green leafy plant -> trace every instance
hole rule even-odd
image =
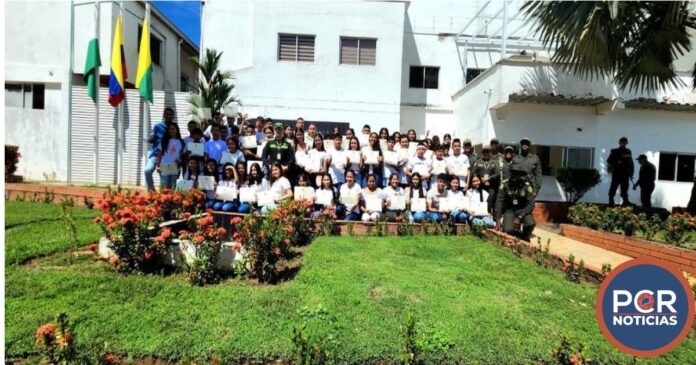
[[[584,359],[583,352],[585,347],[581,344],[574,344],[570,338],[570,337],[563,335],[559,344],[553,351],[552,354],[554,364],[563,365],[579,365],[583,364]]]
[[[316,307],[318,308],[312,309],[304,307],[297,312],[300,321],[293,328],[293,335],[292,339],[294,350],[296,364],[307,365],[333,364],[339,362],[338,356],[340,343],[339,334],[343,326],[338,319],[321,306]]]
[[[191,60],[196,66],[202,78],[195,82],[197,94],[191,95],[188,100],[191,107],[191,113],[196,119],[199,114],[198,108],[210,108],[213,113],[220,110],[235,101],[232,92],[234,85],[229,81],[233,80],[232,72],[228,70],[220,70],[220,61],[223,53],[212,49],[206,49],[205,54],[202,60],[197,57],[192,57]]]
[[[568,215],[569,220],[577,225],[593,229],[598,229],[601,227],[603,214],[599,207],[593,204],[580,203],[574,205],[569,208]]]
[[[539,236],[537,239],[537,246],[532,248],[534,255],[534,259],[536,264],[540,266],[546,266],[546,261],[550,256],[550,238],[548,239],[545,247],[542,247],[541,239]]]
[[[642,234],[645,239],[649,240],[653,240],[657,233],[661,231],[663,226],[663,222],[658,214],[653,214],[649,219],[645,213],[640,213],[638,216],[638,229]]]
[[[74,216],[74,204],[71,199],[63,198],[60,205],[61,210],[60,217],[63,222],[64,228],[68,235],[68,239],[71,247],[76,247],[79,245],[79,240],[77,234],[77,227]],[[70,252],[69,258],[71,265],[73,261],[73,254]]]
[[[572,203],[576,203],[590,190],[599,184],[601,180],[599,172],[595,169],[574,168],[566,167],[559,167],[556,172],[556,179],[563,189],[566,197],[566,200]]]
[[[606,263],[602,265],[601,270],[602,277],[605,278],[612,270],[612,265],[608,263]]]
[[[632,236],[639,226],[639,220],[637,215],[633,214],[633,207],[613,207],[611,208],[607,208],[604,212],[600,224],[600,228],[605,231],[612,233],[622,233],[627,236]]]
[[[403,214],[396,217],[397,224],[397,235],[400,236],[413,236],[414,234],[414,230],[413,225],[408,222],[408,218]]]
[[[190,283],[196,286],[201,286],[218,282],[220,278],[220,274],[216,266],[220,253],[222,243],[227,233],[225,229],[221,227],[215,227],[212,210],[209,210],[205,217],[194,220],[188,220],[189,230],[183,230],[179,232],[180,239],[189,241],[194,252],[194,256],[191,261],[185,264],[187,270]],[[155,238],[161,245],[166,244],[170,235]]]
[[[400,356],[401,363],[405,365],[447,363],[452,362],[452,358],[451,354],[454,349],[454,343],[446,336],[441,332],[430,328],[423,330],[419,329],[415,315],[412,310],[407,310],[405,314],[402,326],[402,352]]]
[[[667,243],[680,246],[689,241],[693,232],[696,232],[696,218],[687,214],[672,214],[666,219],[664,223],[666,231],[665,236]]]
[[[348,235],[352,237],[353,235],[354,237],[354,224],[352,221],[348,221],[346,225]]]
[[[12,182],[13,180],[12,176],[16,172],[19,161],[21,154],[18,152],[19,146],[13,145],[5,145],[5,178],[6,182]]]
[[[42,200],[43,203],[50,204],[54,202],[55,200],[55,194],[52,190],[50,191],[49,192],[48,187],[46,187],[44,193]]]
[[[93,209],[95,205],[93,199],[87,196],[83,196],[83,203],[85,207],[89,209]]]
[[[565,276],[567,280],[575,283],[579,283],[585,271],[584,260],[581,259],[577,265],[575,262],[575,257],[572,253],[568,258],[567,262],[564,264],[563,271],[565,272]]]

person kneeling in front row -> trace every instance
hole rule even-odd
[[[529,241],[535,226],[535,222],[532,213],[534,208],[535,200],[533,194],[533,187],[525,180],[526,172],[522,167],[517,164],[513,164],[510,169],[511,176],[509,180],[503,182],[496,199],[495,214],[496,227],[499,231],[501,228],[499,221],[502,215],[503,218],[502,231],[507,234],[519,236],[522,240]]]

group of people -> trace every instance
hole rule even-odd
[[[314,217],[329,213],[335,219],[371,221],[379,220],[419,222],[451,220],[456,223],[467,223],[495,227],[528,240],[535,225],[532,214],[536,197],[541,187],[541,165],[538,157],[530,152],[531,139],[521,139],[519,155],[511,145],[503,148],[495,137],[482,148],[480,156],[475,154],[470,140],[453,138],[448,134],[418,140],[415,130],[390,133],[385,127],[376,133],[366,124],[358,135],[352,128],[321,135],[314,124],[305,125],[305,120],[298,118],[294,127],[259,116],[254,123],[242,118],[228,117],[225,122],[221,113],[216,114],[210,125],[203,131],[195,120],[188,123],[188,136],[182,137],[172,109],[164,111],[164,121],[154,126],[149,141],[152,145],[145,173],[148,190],[154,190],[153,172],[158,171],[162,188],[195,189],[207,192],[207,208],[229,212],[249,213],[255,210],[264,213],[272,210],[283,200],[311,200],[314,205]]]

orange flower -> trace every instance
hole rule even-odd
[[[95,243],[89,245],[88,244],[87,249],[92,252],[96,252],[97,248],[97,244],[93,244]]]
[[[55,335],[56,327],[53,323],[49,323],[43,325],[38,328],[36,332],[36,336],[37,340],[43,336],[52,337]]]
[[[114,354],[106,354],[102,356],[102,361],[105,363],[109,364],[116,363],[120,360],[118,356]]]
[[[196,233],[195,235],[194,233],[193,239],[196,243],[200,244],[203,243],[204,239],[205,238],[201,235]]]
[[[145,260],[150,260],[152,258],[153,254],[150,250],[149,250],[145,252],[143,256]]]
[[[71,333],[67,332],[57,341],[57,342],[60,347],[67,347],[67,345],[71,343],[73,339],[73,335]]]
[[[167,239],[171,237],[172,235],[172,233],[170,229],[166,228],[164,229],[163,229],[160,235],[165,239]]]
[[[98,216],[93,219],[93,223],[101,223],[101,219],[102,221],[101,217]]]
[[[186,230],[180,230],[179,233],[179,238],[184,238],[189,235],[189,232]]]
[[[234,242],[231,247],[231,248],[234,253],[238,253],[239,252],[241,247],[241,243],[237,242]]]
[[[120,261],[118,257],[114,255],[110,257],[109,262],[112,265],[118,265],[118,264]]]
[[[273,253],[276,255],[280,255],[281,251],[279,247],[275,247],[274,249],[273,247]]]
[[[294,230],[293,226],[289,225],[287,225],[284,227],[284,231],[288,234],[292,234]]]
[[[285,245],[290,245],[290,240],[289,238],[285,238],[284,241]]]
[[[242,218],[238,217],[234,217],[233,219],[232,217],[231,223],[232,225],[236,225],[240,223],[241,221],[242,223]]]
[[[227,231],[225,230],[226,229],[221,227],[217,229],[216,234],[220,237],[222,237],[226,235],[227,233]]]

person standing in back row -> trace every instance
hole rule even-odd
[[[641,202],[643,208],[651,208],[651,195],[655,188],[656,172],[655,166],[647,159],[646,155],[642,154],[636,159],[640,163],[639,175],[639,179],[634,183],[633,187],[634,191],[639,185],[641,189]]]
[[[632,205],[628,198],[628,193],[629,179],[633,179],[634,167],[631,150],[627,148],[628,140],[625,136],[619,139],[619,148],[612,149],[606,162],[608,170],[612,175],[612,178],[609,190],[609,205],[611,206],[615,205],[614,198],[617,189],[620,185],[621,189],[622,205]]]
[[[530,149],[531,147],[531,140],[526,137],[521,139],[520,144],[520,154],[515,156],[512,161],[512,163],[517,165],[526,172],[527,180],[533,188],[533,196],[536,198],[540,190],[542,183],[542,173],[541,162],[537,155],[531,153]]]
[[[148,191],[155,191],[153,176],[153,174],[157,166],[157,156],[161,149],[161,145],[167,131],[169,125],[174,123],[174,113],[173,109],[168,107],[164,109],[163,117],[163,121],[155,125],[148,138],[148,141],[152,146],[149,153],[144,172],[146,184]]]

